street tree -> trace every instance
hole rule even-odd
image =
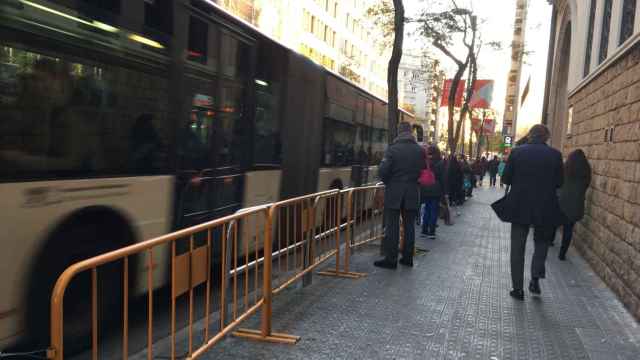
[[[389,142],[392,142],[396,135],[398,120],[398,71],[400,63],[402,57],[404,33],[405,13],[403,2],[402,0],[393,0],[394,17],[393,28],[394,39],[393,44],[392,53],[389,61],[387,78],[388,90],[388,118]]]

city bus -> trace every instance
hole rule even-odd
[[[72,263],[175,230],[227,215],[241,208],[333,188],[349,187],[375,181],[374,170],[387,144],[386,102],[282,45],[206,0],[127,1],[123,0],[1,0],[0,5],[0,216],[3,250],[0,254],[0,350],[24,340],[45,343],[48,339],[49,298],[56,278]],[[71,287],[65,298],[65,307],[74,308],[74,322],[87,321],[86,289]],[[167,254],[158,254],[154,270],[155,287],[165,285],[169,267]],[[109,298],[109,289],[101,289],[100,316],[108,316]],[[145,276],[145,261],[132,265],[134,277]],[[398,109],[401,119],[412,121],[413,115]]]

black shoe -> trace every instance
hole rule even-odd
[[[524,299],[524,291],[522,290],[514,289],[509,293],[511,297],[512,297],[518,300],[523,301]]]
[[[562,261],[565,261],[566,260],[566,256],[563,254],[559,254],[558,259]]]
[[[374,262],[374,266],[387,269],[396,269],[397,267],[397,263],[393,263],[386,260],[387,259],[383,259]]]
[[[541,290],[539,284],[539,282],[537,278],[535,278],[531,280],[529,286],[529,291],[534,294],[539,295],[541,294]]]
[[[408,260],[406,260],[403,258],[399,260],[399,262],[400,264],[408,267],[413,267],[413,261],[412,259]]]

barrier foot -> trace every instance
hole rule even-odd
[[[232,332],[234,336],[250,340],[276,343],[285,344],[296,344],[300,340],[299,336],[290,335],[282,333],[272,333],[266,337],[262,335],[261,331],[257,330],[247,329],[239,329],[238,331]]]
[[[356,279],[367,276],[367,274],[365,273],[352,272],[348,272],[332,270],[326,270],[328,271],[323,271],[317,272],[318,275],[327,276],[341,277],[345,278]]]

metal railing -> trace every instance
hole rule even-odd
[[[51,298],[51,343],[48,358],[59,360],[64,359],[64,294],[79,274],[90,274],[91,327],[87,331],[90,336],[92,359],[98,359],[100,350],[98,307],[113,294],[98,291],[101,272],[114,271],[113,266],[120,265],[121,299],[116,309],[121,310],[121,331],[122,359],[128,359],[130,351],[130,303],[133,297],[146,297],[146,358],[154,358],[154,330],[159,327],[154,321],[154,301],[163,285],[158,272],[158,260],[165,260],[169,263],[170,311],[169,319],[170,359],[177,359],[177,333],[185,333],[186,359],[197,358],[229,334],[250,339],[292,344],[298,341],[300,337],[272,332],[272,297],[300,279],[309,281],[313,271],[329,259],[335,259],[335,269],[320,274],[356,278],[365,274],[351,272],[349,260],[353,249],[382,237],[382,185],[327,191],[242,210],[234,214],[81,261],[67,268],[57,280]],[[141,272],[131,268],[133,258],[144,261],[145,284],[132,285],[132,275]],[[242,329],[232,332],[243,322],[259,310],[261,314],[259,330]],[[185,300],[187,313],[183,330],[178,330],[176,318],[178,300]]]

